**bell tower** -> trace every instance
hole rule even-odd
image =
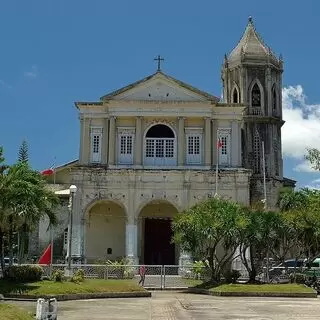
[[[252,177],[251,202],[264,200],[264,192],[263,175],[266,175],[267,203],[268,207],[275,207],[278,197],[278,190],[283,180],[283,171],[281,145],[281,127],[284,122],[282,118],[282,93],[281,95],[283,64],[282,57],[277,57],[265,43],[255,29],[252,17],[249,17],[247,25],[241,39],[229,55],[225,55],[222,67],[223,96],[224,103],[233,104],[241,103],[247,106],[241,135],[242,147],[242,163],[243,167],[251,169],[253,173]],[[263,148],[265,157],[265,167],[263,163]]]

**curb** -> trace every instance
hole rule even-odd
[[[21,301],[37,301],[37,299],[42,298],[48,299],[49,298],[55,298],[59,301],[79,300],[94,299],[117,298],[128,298],[151,297],[151,292],[146,291],[144,292],[125,292],[93,293],[89,293],[69,294],[47,295],[5,295],[2,300]]]
[[[282,292],[284,293],[276,292],[213,292],[206,289],[189,288],[184,292],[191,293],[209,295],[214,296],[235,297],[268,297],[301,298],[317,298],[317,294],[315,291],[308,293],[296,293]]]

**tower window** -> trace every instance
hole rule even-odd
[[[272,103],[273,111],[276,111],[277,109],[277,96],[275,87],[273,87],[272,92]]]
[[[251,105],[254,107],[260,107],[261,105],[261,93],[258,85],[256,84],[255,84],[252,89],[251,98]]]
[[[239,94],[237,89],[236,86],[233,90],[232,101],[234,103],[239,103]]]

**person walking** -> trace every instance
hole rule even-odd
[[[141,265],[139,269],[139,273],[140,277],[139,286],[141,283],[141,286],[144,286],[145,277],[146,271],[146,269],[144,265]]]

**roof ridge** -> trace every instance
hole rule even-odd
[[[165,78],[170,81],[172,81],[184,88],[194,92],[200,95],[204,96],[210,100],[213,100],[217,102],[221,99],[211,94],[201,90],[180,80],[177,79],[158,70],[154,73],[144,78],[127,85],[121,88],[104,95],[100,98],[100,101],[107,99],[112,98],[117,95],[127,91],[149,80],[158,75],[158,74],[163,76]]]

